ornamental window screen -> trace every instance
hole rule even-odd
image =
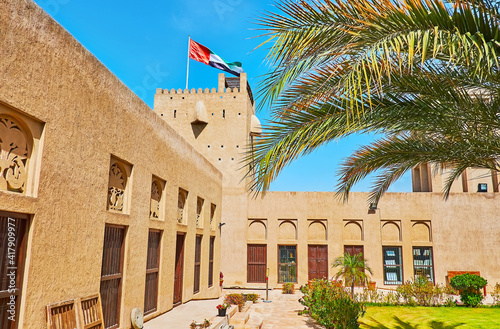
[[[17,121],[8,116],[0,116],[0,190],[15,192],[24,194],[26,190],[28,177],[28,161],[31,153],[32,139]]]
[[[297,257],[296,246],[279,246],[279,253],[278,257],[279,269],[279,283],[284,283],[288,282],[297,283]]]
[[[199,197],[197,199],[197,214],[196,223],[196,227],[203,227],[203,211],[204,199],[203,199]]]
[[[118,161],[112,158],[110,167],[109,171],[108,192],[107,209],[111,211],[124,213],[126,210],[127,186],[131,169],[130,165],[128,165],[120,161]]]
[[[215,228],[215,218],[216,206],[215,204],[211,204],[210,215],[210,226],[213,231]]]
[[[424,277],[431,282],[434,282],[433,265],[432,247],[413,247],[413,254],[414,274],[415,278],[418,277]]]
[[[184,223],[186,222],[187,214],[187,209],[186,209],[188,193],[186,190],[179,188],[178,199],[178,204],[177,219],[178,223]]]
[[[150,212],[150,219],[154,219],[158,220],[162,218],[160,216],[162,199],[163,194],[163,190],[164,182],[160,181],[159,179],[153,178],[153,180],[151,186]]]
[[[384,284],[389,285],[399,285],[403,283],[403,277],[402,258],[401,247],[383,247]]]

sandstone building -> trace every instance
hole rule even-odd
[[[268,267],[270,287],[278,287],[284,282],[304,283],[311,278],[332,276],[331,261],[344,252],[363,252],[374,272],[373,279],[380,287],[392,288],[416,275],[426,276],[435,283],[445,282],[448,275],[461,271],[478,272],[492,284],[500,281],[500,236],[498,176],[470,168],[457,183],[449,201],[443,201],[440,191],[445,174],[433,176],[430,166],[415,168],[413,174],[414,193],[387,193],[372,210],[366,203],[367,193],[353,193],[347,205],[340,205],[331,193],[309,192],[269,192],[262,198],[253,198],[246,193],[241,157],[261,131],[252,93],[245,74],[238,79],[219,75],[217,88],[192,90],[159,89],[156,93],[154,111],[149,108],[60,26],[31,1],[6,0],[0,7],[0,208],[0,328],[44,328],[47,324],[46,306],[52,305],[56,317],[86,305],[97,293],[101,294],[105,325],[109,328],[130,328],[130,313],[138,307],[149,319],[191,299],[215,298],[220,295],[218,276],[221,269],[224,274],[224,286],[263,288]]]

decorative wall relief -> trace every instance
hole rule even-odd
[[[177,219],[178,223],[184,223],[185,225],[186,210],[186,206],[188,193],[187,191],[180,188],[179,187],[178,200],[178,206]]]
[[[267,219],[261,219],[263,220],[255,219],[257,220],[251,219],[249,219],[248,223],[247,240],[266,240],[267,238]]]
[[[210,228],[213,230],[215,230],[215,216],[216,206],[215,204],[211,204],[210,215]]]
[[[25,192],[28,177],[27,164],[30,151],[27,137],[18,123],[8,117],[0,116],[0,190],[4,190],[21,193]]]
[[[163,185],[159,180],[155,179],[153,179],[151,187],[150,211],[150,219],[160,219],[160,211],[161,201],[162,197]]]
[[[118,162],[114,162],[110,167],[109,173],[108,194],[108,209],[114,211],[123,212],[124,206],[124,200],[125,190],[127,182],[127,175],[123,167]]]
[[[344,240],[359,241],[363,241],[363,220],[344,220],[343,237]]]
[[[203,199],[199,197],[197,199],[197,214],[196,223],[196,227],[202,227],[203,223],[203,211],[204,199]]]

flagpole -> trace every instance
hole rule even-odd
[[[190,43],[190,34],[188,37],[188,49],[187,56],[188,54],[187,59],[187,67],[186,84],[186,89],[188,89],[188,85],[189,69],[189,59]]]

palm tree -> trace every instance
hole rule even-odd
[[[354,255],[351,255],[345,252],[344,255],[345,256],[337,257],[332,264],[332,267],[335,268],[340,267],[339,271],[334,275],[335,279],[341,277],[344,279],[345,285],[351,287],[351,298],[354,299],[354,287],[356,284],[361,285],[368,283],[369,279],[365,272],[372,274],[372,271],[363,257],[363,253],[359,253]]]
[[[273,69],[265,75],[260,86],[260,97],[271,107],[272,119],[246,159],[257,175],[250,188],[256,191],[265,191],[284,167],[298,157],[304,155],[329,142],[355,133],[374,132],[385,134],[383,138],[361,148],[345,161],[340,169],[338,191],[346,200],[353,185],[370,173],[380,171],[371,192],[370,202],[377,202],[392,182],[416,165],[434,161],[453,169],[444,190],[446,196],[454,180],[468,167],[479,167],[500,170],[500,122],[498,112],[500,101],[500,14],[497,3],[491,0],[313,0],[309,3],[304,1],[277,0],[278,13],[265,12],[258,22],[267,38],[262,45],[271,44],[268,57]]]

